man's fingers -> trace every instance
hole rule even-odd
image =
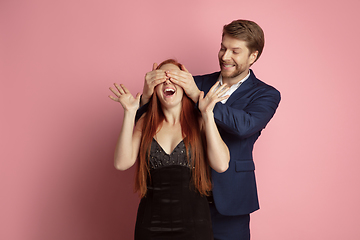
[[[166,81],[166,78],[162,78],[160,79],[156,79],[151,82],[151,86],[154,88],[158,85]]]
[[[182,70],[189,73],[189,72],[182,63],[181,66],[181,70]]]
[[[153,68],[152,69],[153,71],[156,70],[157,66],[158,66],[157,63],[153,63]]]
[[[185,71],[179,70],[169,70],[171,71],[166,71],[166,75],[169,77],[174,78],[182,78],[182,77],[184,78],[186,76],[184,72]]]
[[[183,88],[185,89],[187,87],[186,82],[187,81],[176,80],[178,79],[173,78],[169,78],[170,81],[174,84],[178,85]]]
[[[166,76],[169,77],[170,81],[173,81],[175,83],[186,83],[188,78],[187,74],[180,70],[172,70],[174,71],[170,71],[166,72]]]
[[[166,77],[166,75],[164,71],[162,70],[156,70],[150,73],[146,76],[146,81],[151,82],[155,80],[161,79],[165,79]]]

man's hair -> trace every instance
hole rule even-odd
[[[252,21],[246,20],[235,20],[230,23],[231,24],[224,25],[223,30],[223,37],[225,34],[237,39],[245,41],[251,53],[258,51],[257,57],[255,61],[254,62],[259,58],[263,50],[265,42],[264,34],[263,31],[259,25]]]

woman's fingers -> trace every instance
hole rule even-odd
[[[127,94],[131,92],[122,84],[120,84],[121,88],[122,88],[124,93]]]
[[[121,95],[125,93],[124,89],[123,91],[123,87],[122,83],[120,87],[119,85],[115,83],[116,84],[114,84],[117,89]]]
[[[218,88],[215,92],[216,95],[219,96],[219,97],[224,95],[229,89],[230,88],[226,85],[224,84]]]
[[[112,97],[114,96],[109,95],[109,98],[117,102],[118,102],[118,98]]]
[[[217,97],[222,97],[222,95],[226,93],[229,89],[228,85],[225,83],[221,85],[220,86],[220,82],[216,82],[211,88],[208,93],[207,96],[210,97],[216,96]]]
[[[129,90],[122,84],[118,85],[119,84],[114,83],[114,85],[116,89],[115,89],[111,87],[109,88],[111,91],[116,97],[114,97],[110,95],[109,98],[115,101],[119,102],[121,96],[123,95],[130,94]]]
[[[210,89],[208,93],[209,94],[210,93],[214,93],[218,87],[219,87],[220,83],[218,80]]]
[[[119,92],[114,89],[111,87],[109,88],[112,92],[113,93],[118,97],[120,96]]]

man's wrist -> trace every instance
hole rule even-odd
[[[200,90],[197,89],[191,96],[190,98],[196,103],[198,102],[200,93]]]
[[[140,106],[142,106],[149,102],[149,98],[144,97],[143,94],[140,96]]]

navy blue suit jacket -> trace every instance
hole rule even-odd
[[[259,205],[254,171],[255,167],[252,154],[255,141],[256,141],[267,124],[273,116],[277,108],[280,101],[280,95],[279,91],[256,78],[252,70],[250,70],[250,77],[230,96],[225,104],[217,103],[214,108],[214,115],[216,123],[223,140],[228,146],[230,153],[230,161],[228,170],[223,173],[218,173],[212,169],[213,194],[215,206],[219,212],[224,215],[237,215],[248,214],[260,208]],[[195,81],[199,89],[206,94],[218,79],[220,72],[200,76],[194,76]]]

